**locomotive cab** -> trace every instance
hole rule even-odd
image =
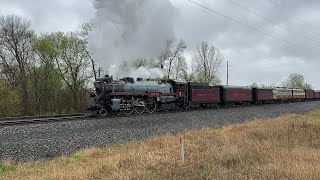
[[[178,108],[182,108],[186,107],[188,100],[188,83],[186,81],[174,80],[171,80],[167,81],[171,84],[172,84],[173,89],[173,93],[175,93],[176,97],[176,103],[178,107]]]

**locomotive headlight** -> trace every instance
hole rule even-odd
[[[96,91],[96,88],[94,86],[94,91]]]

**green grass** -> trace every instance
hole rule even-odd
[[[306,115],[312,116],[315,117],[320,117],[320,110],[316,110],[316,111],[307,112]]]
[[[212,131],[219,132],[223,130],[223,127],[217,127],[212,129],[214,130]]]
[[[85,156],[85,152],[81,151],[77,151],[79,152],[76,152],[70,155],[71,158],[79,160],[78,159],[84,158],[83,157]]]
[[[9,163],[6,163],[0,162],[0,173],[1,175],[5,175],[11,172],[15,172],[16,170],[16,166],[13,165]]]

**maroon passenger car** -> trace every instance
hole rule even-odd
[[[220,93],[222,104],[237,104],[250,103],[253,101],[252,92],[252,88],[247,87],[229,86],[218,86],[220,89]]]
[[[315,99],[320,99],[320,91],[316,91],[314,92],[315,96]]]
[[[272,102],[273,100],[273,89],[269,88],[252,88],[252,92],[253,98],[254,103],[265,102]]]
[[[218,104],[220,103],[220,89],[217,87],[208,86],[210,85],[207,83],[199,83],[189,82],[188,91],[189,89],[189,95],[190,105],[201,104],[201,105]]]
[[[305,89],[305,98],[308,99],[314,99],[315,97],[315,91],[311,89]]]

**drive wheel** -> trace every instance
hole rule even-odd
[[[124,100],[123,105],[123,111],[122,109],[123,113],[129,115],[127,114],[132,114],[134,111],[134,106],[133,102],[126,100]]]
[[[135,104],[135,108],[134,108],[136,113],[140,114],[144,113],[145,109],[146,109],[145,102],[144,103],[143,99],[137,99]]]
[[[105,108],[101,108],[99,111],[99,115],[103,117],[107,116],[108,114],[108,112]]]
[[[153,113],[157,108],[157,102],[153,99],[148,99],[150,100],[146,103],[145,108],[146,106],[146,111],[149,113]]]

